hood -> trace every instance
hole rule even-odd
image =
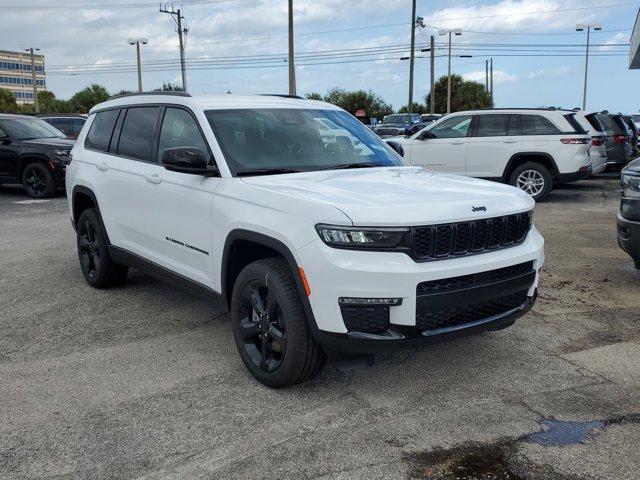
[[[70,139],[64,138],[39,138],[37,139],[22,140],[15,143],[27,146],[34,145],[49,146],[55,148],[71,149],[76,141]]]
[[[533,209],[535,204],[527,194],[513,187],[493,182],[452,175],[433,173],[418,167],[385,167],[347,170],[307,172],[282,175],[242,178],[246,183],[293,197],[299,197],[330,205],[340,210],[350,218],[354,224],[364,226],[401,225],[405,226],[444,223],[494,217]]]
[[[628,163],[623,170],[622,173],[631,172],[635,173],[636,174],[640,174],[640,158],[638,158]]]

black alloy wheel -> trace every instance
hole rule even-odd
[[[100,254],[100,246],[98,241],[96,229],[87,218],[85,221],[78,225],[78,250],[82,269],[90,279],[94,280],[98,277],[98,273],[102,265],[102,260]]]
[[[264,372],[273,372],[279,368],[285,355],[287,346],[287,337],[285,325],[281,320],[284,315],[279,305],[275,292],[262,281],[254,280],[243,287],[240,297],[240,304],[241,316],[239,324],[239,329],[245,350],[254,365]]]
[[[44,198],[52,196],[56,190],[56,185],[52,174],[44,164],[40,163],[31,163],[25,167],[22,177],[22,183],[27,192],[31,197],[38,198]]]

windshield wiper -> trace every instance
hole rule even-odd
[[[271,175],[289,173],[297,173],[301,170],[297,170],[288,168],[265,168],[263,169],[255,169],[241,170],[235,173],[239,177],[243,176],[266,175]]]
[[[358,168],[380,167],[385,166],[381,164],[369,162],[358,162],[356,163],[352,163],[338,164],[327,168],[327,170],[345,169]]]

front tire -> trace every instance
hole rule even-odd
[[[96,208],[90,208],[83,211],[78,219],[77,230],[77,248],[81,269],[86,280],[93,288],[103,288],[120,285],[126,281],[128,271],[128,267],[114,262],[109,255],[107,236],[98,212]]]
[[[551,192],[553,184],[553,178],[550,171],[542,164],[535,162],[526,162],[515,169],[512,173],[509,180],[509,184],[526,192],[536,201],[543,200]]]
[[[242,270],[234,285],[231,302],[231,317],[233,334],[239,354],[246,367],[257,380],[266,386],[273,388],[281,388],[308,380],[318,374],[326,360],[325,354],[313,339],[308,327],[301,299],[289,266],[282,258],[268,258],[251,263]]]
[[[36,198],[48,198],[53,196],[57,190],[57,186],[54,178],[50,170],[42,163],[37,162],[27,165],[25,168],[22,175],[22,183],[29,196]]]

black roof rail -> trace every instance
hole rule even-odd
[[[286,98],[301,99],[305,99],[302,97],[297,95],[285,94],[271,94],[267,93],[265,94],[260,94],[263,96],[270,96]]]
[[[155,95],[162,96],[171,96],[188,97],[192,97],[189,93],[181,91],[152,91],[148,92],[136,92],[116,95],[109,97],[109,100],[128,97],[137,96]]]

